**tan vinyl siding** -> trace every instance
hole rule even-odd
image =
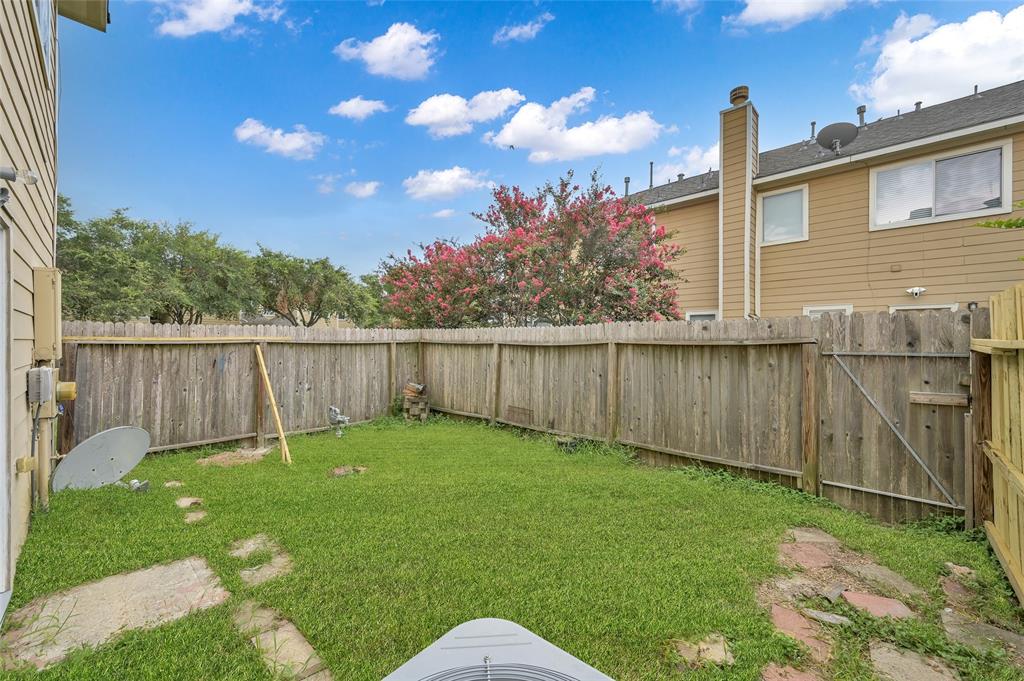
[[[745,269],[747,276],[746,285],[748,289],[748,303],[746,312],[758,313],[756,306],[757,294],[756,285],[757,245],[758,241],[756,228],[757,222],[756,209],[757,205],[756,196],[752,187],[747,198],[749,204],[747,208],[749,212],[749,231],[747,238],[748,265]],[[758,125],[759,117],[755,108],[751,104],[750,111],[751,115],[750,120],[751,133],[749,137],[750,147],[748,151],[750,161],[748,183],[757,174],[759,162],[758,141]]]
[[[741,317],[744,313],[744,262],[745,212],[749,209],[745,202],[746,174],[749,160],[747,156],[747,106],[741,106],[722,113],[722,146],[723,154],[720,181],[722,203],[723,289],[722,302],[724,317]]]
[[[54,198],[56,175],[56,112],[53,86],[47,82],[37,37],[31,0],[10,0],[0,3],[0,153],[3,163],[37,171],[41,178],[37,184],[5,183],[13,197],[0,211],[0,221],[9,232],[10,296],[10,445],[6,462],[11,480],[11,569],[27,532],[31,501],[30,475],[15,473],[14,460],[30,453],[30,420],[26,396],[26,373],[32,362],[34,305],[32,268],[54,265],[53,244],[56,209]]]
[[[657,214],[657,224],[664,226],[671,235],[671,242],[682,247],[686,251],[672,262],[671,266],[679,275],[677,300],[681,313],[694,310],[718,310],[718,200],[710,199]]]
[[[863,167],[807,181],[809,194],[809,241],[761,247],[761,291],[763,316],[799,315],[805,305],[850,303],[856,311],[887,310],[890,305],[980,302],[985,305],[990,295],[1024,279],[1024,264],[1017,259],[1024,254],[1024,231],[987,230],[975,227],[979,220],[975,218],[869,232],[869,168]],[[1024,200],[1024,132],[1013,135],[1013,201]],[[917,300],[904,291],[914,286],[924,286],[928,292]]]

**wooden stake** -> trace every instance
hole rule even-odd
[[[289,464],[293,463],[291,457],[277,404],[266,367],[263,354],[260,345],[255,345],[255,352],[266,393],[270,403],[273,417],[278,435],[282,458],[282,462]]]
[[[262,378],[262,374],[257,363],[255,374],[254,401],[254,429],[256,434],[254,439],[256,448],[261,448],[265,446],[266,442],[265,424],[264,420],[265,416],[265,406],[264,384]],[[259,348],[260,344],[254,344],[254,348]]]

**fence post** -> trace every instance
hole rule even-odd
[[[266,446],[266,439],[264,419],[265,391],[261,374],[256,357],[256,348],[263,345],[265,350],[266,343],[253,344],[252,362],[253,364],[253,373],[255,380],[254,409],[255,447],[260,448]]]
[[[981,445],[992,438],[991,355],[971,350],[970,367],[971,378],[970,395],[971,448],[964,452],[973,469],[971,474],[972,490],[968,495],[972,502],[965,515],[965,526],[969,529],[975,527],[983,527],[986,521],[991,521],[994,516],[994,504],[992,484],[992,466]],[[978,309],[971,312],[970,332],[971,338],[989,338],[991,334],[989,310]]]
[[[390,415],[395,403],[396,395],[396,360],[397,348],[395,340],[389,343],[388,358],[388,404],[385,412]]]
[[[617,345],[615,341],[609,341],[607,345],[606,396],[606,417],[607,441],[610,445],[615,442],[617,434],[618,408],[618,370]]]
[[[492,380],[491,395],[492,400],[491,405],[491,416],[489,422],[494,426],[499,416],[500,401],[499,403],[500,391],[501,351],[501,343],[495,342],[492,347],[492,355],[491,376]]]
[[[418,383],[425,384],[424,350],[424,343],[421,337],[417,344],[418,357],[417,358],[417,371]]]
[[[806,343],[801,346],[802,382],[801,405],[802,455],[802,470],[801,487],[805,493],[820,495],[819,482],[818,421],[818,405],[816,368],[818,359],[818,345],[813,343]]]

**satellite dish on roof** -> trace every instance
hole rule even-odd
[[[89,437],[71,450],[56,468],[51,482],[54,493],[66,488],[81,489],[97,488],[116,482],[135,467],[143,458],[150,445],[150,434],[142,428],[123,426],[110,429]]]
[[[858,135],[859,131],[858,127],[851,123],[839,122],[828,125],[819,132],[816,137],[816,141],[821,147],[834,151],[838,156],[842,148],[847,146],[855,140]]]

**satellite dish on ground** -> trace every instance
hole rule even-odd
[[[839,122],[828,125],[819,132],[815,138],[817,143],[821,146],[834,152],[838,155],[842,149],[854,141],[858,135],[859,131],[858,127],[851,123]]]
[[[143,458],[150,445],[150,434],[142,428],[123,426],[110,429],[89,437],[70,451],[56,468],[52,480],[52,488],[55,493],[66,488],[79,489],[88,489],[100,487],[116,482],[135,467]]]
[[[457,626],[384,679],[384,681],[612,681],[612,679],[517,624],[510,621],[494,618],[485,618],[470,621]]]

